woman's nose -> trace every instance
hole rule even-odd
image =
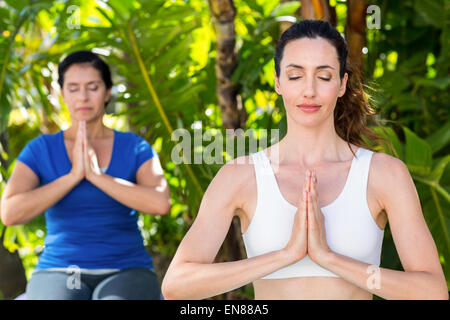
[[[84,101],[88,100],[89,96],[88,90],[86,89],[83,89],[79,90],[79,96],[78,96],[80,100]]]
[[[315,97],[315,85],[313,80],[311,79],[306,79],[305,83],[304,81],[303,94],[304,98],[311,98]]]

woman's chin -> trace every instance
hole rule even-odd
[[[89,118],[87,117],[71,117],[72,121],[73,122],[77,122],[84,121],[89,122]]]
[[[291,117],[291,121],[292,125],[307,128],[313,128],[318,126],[322,121],[321,117],[314,116],[308,117],[298,116],[296,117]]]
[[[72,120],[77,122],[82,121],[91,122],[97,120],[95,119],[97,118],[92,115],[75,114],[74,116],[72,113],[71,118]]]

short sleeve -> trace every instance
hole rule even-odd
[[[41,137],[38,137],[29,142],[24,148],[21,152],[17,158],[18,161],[20,161],[29,167],[37,176],[41,181],[41,173],[38,166],[39,161],[38,157],[41,153],[39,149],[40,149],[41,141]]]
[[[158,155],[156,153],[148,142],[140,136],[136,135],[136,144],[134,150],[136,161],[136,172],[142,164],[146,161]]]

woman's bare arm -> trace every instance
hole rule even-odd
[[[334,253],[324,259],[323,266],[344,279],[374,294],[386,299],[448,299],[448,290],[435,244],[423,216],[417,191],[406,166],[399,160],[384,154],[374,154],[370,171],[370,178],[375,191],[388,216],[390,227],[396,248],[405,271],[399,271],[375,267],[359,261]]]
[[[0,207],[2,222],[7,226],[19,224],[24,224],[28,222],[44,212],[60,200],[82,180],[84,176],[83,159],[82,132],[79,127],[73,149],[73,160],[71,172],[43,186],[39,186],[39,178],[27,165],[17,160],[15,167],[2,196]]]
[[[8,226],[20,224],[25,224],[44,212],[56,203],[62,198],[79,183],[79,179],[70,173],[59,178],[46,185],[39,187],[39,180],[35,173],[24,163],[17,161],[15,167],[2,196],[0,209],[1,213],[1,219],[3,223]]]
[[[292,251],[286,249],[275,251],[255,257],[231,262],[212,263],[227,233],[234,215],[235,209],[239,207],[240,197],[242,193],[242,187],[249,181],[255,183],[253,165],[230,163],[223,166],[213,180],[205,193],[197,216],[195,221],[181,243],[171,263],[163,281],[162,288],[163,294],[166,299],[203,299],[236,289],[294,262]]]
[[[164,215],[170,211],[171,203],[169,188],[168,184],[164,176],[162,168],[158,157],[155,157],[143,163],[138,170],[136,176],[136,183],[131,182],[104,174],[92,175],[88,178],[89,181],[114,199],[127,206],[141,212],[149,214]]]

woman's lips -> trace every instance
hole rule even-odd
[[[77,111],[88,111],[92,109],[88,107],[80,107],[82,108],[78,108]]]
[[[300,104],[302,105],[297,105],[302,111],[307,113],[311,113],[315,112],[319,110],[321,106],[320,105],[310,104]]]

